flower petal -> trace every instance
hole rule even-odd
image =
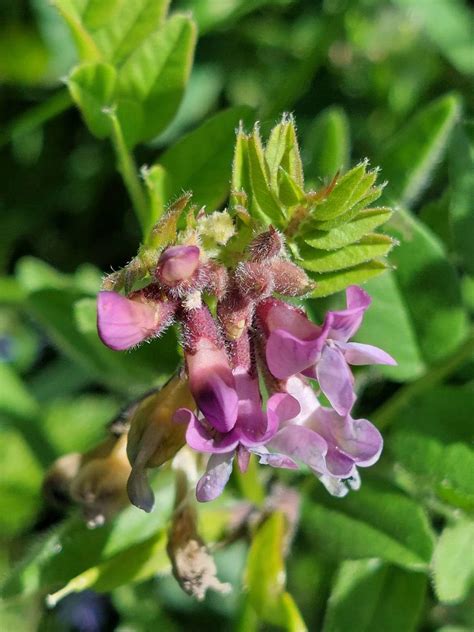
[[[205,417],[214,428],[220,432],[227,432],[233,428],[237,419],[239,398],[236,392],[235,380],[228,363],[227,357],[224,350],[219,348],[210,341],[204,338],[199,341],[195,353],[185,352],[186,362],[190,388],[197,405]]]
[[[116,292],[110,291],[102,291],[98,293],[97,304],[97,325],[99,337],[105,345],[115,350],[124,350],[134,346],[163,330],[171,321],[174,309],[171,304],[157,302],[153,304],[129,299]]]
[[[239,438],[235,430],[222,434],[214,432],[210,433],[205,426],[205,422],[201,422],[192,411],[185,409],[179,409],[175,414],[174,419],[178,422],[184,422],[186,417],[188,422],[186,433],[186,441],[191,448],[200,452],[209,453],[225,453],[236,448],[239,442]]]
[[[286,379],[293,375],[299,373],[312,366],[318,359],[325,341],[324,337],[316,338],[312,340],[301,340],[288,331],[281,329],[271,332],[266,347],[266,358],[268,367],[271,373],[279,379]]]
[[[156,271],[156,275],[159,280],[167,285],[171,285],[190,278],[196,270],[199,264],[200,249],[196,246],[172,246],[163,251],[159,259]]]
[[[332,339],[345,342],[352,337],[355,332],[359,329],[365,312],[371,304],[371,298],[363,289],[357,286],[350,286],[346,291],[346,299],[347,309],[338,311],[328,312],[326,320],[330,326],[328,337]]]
[[[342,353],[339,349],[327,345],[324,349],[320,360],[317,365],[317,376],[320,388],[326,396],[335,410],[341,415],[345,415],[349,413],[355,401],[356,397],[353,391],[353,377]]]
[[[369,421],[365,419],[359,419],[355,420],[349,415],[342,417],[330,408],[321,407],[313,416],[309,423],[309,427],[323,436],[331,447],[352,460],[355,464],[365,467],[372,465],[379,459],[383,446],[383,439],[377,428]],[[328,466],[332,473],[337,473]]]
[[[232,451],[221,454],[212,454],[209,459],[205,473],[198,482],[196,488],[196,497],[199,502],[206,502],[216,499],[222,492],[230,477],[232,470],[232,464],[235,452]]]
[[[303,462],[311,468],[321,473],[326,472],[326,463],[325,459],[328,449],[327,442],[317,433],[303,426],[295,425],[289,425],[280,430],[268,444],[270,450],[274,450],[288,456],[292,459]]]
[[[293,425],[304,424],[320,406],[316,393],[308,381],[298,375],[290,377],[286,382],[285,387],[286,392],[296,399],[300,406],[300,410],[299,414],[290,419]],[[314,377],[316,380],[316,375]]]
[[[350,364],[355,365],[384,364],[389,365],[398,365],[394,358],[380,348],[370,345],[350,342],[352,343],[338,343],[338,346],[343,350],[346,361]]]

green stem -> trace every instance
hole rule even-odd
[[[378,428],[385,428],[393,422],[403,409],[409,405],[413,400],[423,393],[430,390],[450,375],[466,361],[471,357],[474,352],[474,330],[469,336],[452,355],[436,364],[423,376],[411,383],[401,388],[371,416]]]
[[[117,159],[117,167],[123,179],[133,205],[134,210],[139,222],[142,232],[143,239],[145,239],[149,229],[149,212],[147,200],[144,190],[139,178],[133,157],[126,145],[122,130],[119,122],[114,112],[109,113],[112,126],[112,141]]]
[[[10,123],[5,128],[0,135],[0,148],[8,143],[14,138],[32,131],[41,126],[48,121],[69,108],[72,104],[72,100],[67,90],[62,90],[51,97],[46,101],[28,110],[17,117]]]

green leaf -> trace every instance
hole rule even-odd
[[[472,441],[472,409],[474,405],[474,395],[470,387],[450,387],[442,386],[424,396],[413,400],[400,411],[395,430],[387,447],[396,463],[411,478],[405,479],[409,492],[430,498],[435,494],[438,498],[451,505],[470,511],[474,510],[474,481],[472,475],[474,467],[474,451],[468,446]]]
[[[383,172],[389,183],[386,192],[387,196],[405,205],[413,205],[419,197],[429,182],[435,168],[448,145],[452,130],[460,115],[460,99],[455,95],[449,95],[440,98],[415,115],[387,146],[380,160],[383,167]]]
[[[167,537],[165,532],[160,532],[147,540],[132,546],[99,564],[91,567],[73,578],[61,589],[47,597],[48,606],[53,607],[64,597],[75,592],[80,592],[86,589],[92,589],[97,592],[109,592],[122,585],[143,581],[156,574],[169,572],[171,565],[166,550]]]
[[[141,174],[147,188],[149,195],[151,212],[150,223],[153,225],[160,219],[164,212],[167,200],[170,198],[169,192],[170,188],[170,177],[164,168],[160,164],[156,164],[151,167],[142,167]]]
[[[317,298],[330,295],[340,291],[353,284],[359,284],[363,283],[369,279],[379,275],[387,270],[387,264],[377,261],[371,261],[349,268],[337,271],[324,273],[309,273],[309,277],[316,283],[316,288],[310,293],[310,298]]]
[[[301,258],[300,264],[304,269],[322,273],[345,269],[351,267],[364,263],[378,257],[383,257],[391,250],[394,244],[393,240],[388,235],[374,234],[368,234],[363,237],[356,243],[348,245],[338,250],[332,251],[318,250],[305,246],[299,249],[299,253]]]
[[[306,198],[304,191],[286,171],[280,166],[278,176],[278,184],[277,188],[279,201],[280,199],[284,206],[290,207],[304,202]]]
[[[261,526],[253,537],[248,556],[245,584],[247,585],[250,602],[259,615],[266,617],[271,616],[273,610],[278,610],[280,596],[284,589],[286,580],[286,574],[283,556],[284,539],[286,530],[285,517],[281,512],[275,512]]]
[[[380,208],[370,208],[360,212],[354,219],[347,223],[328,231],[317,230],[305,236],[304,241],[309,245],[314,248],[326,250],[336,250],[345,246],[356,242],[368,233],[372,232],[376,228],[389,220],[392,214],[392,210],[384,206]]]
[[[400,245],[392,252],[391,261],[396,265],[395,272],[399,289],[409,310],[423,356],[427,363],[431,363],[444,357],[457,348],[467,335],[467,317],[463,307],[459,280],[455,269],[447,259],[443,245],[429,230],[407,212],[400,210],[387,226],[387,230],[400,240]]]
[[[140,45],[143,41],[163,24],[170,0],[121,0],[117,6],[117,10],[101,28],[93,32],[93,37],[104,58],[109,61],[118,62],[122,61]],[[103,5],[103,0],[95,0],[96,5]]]
[[[104,108],[110,108],[114,102],[117,75],[114,67],[105,63],[97,62],[83,64],[74,68],[68,79],[68,88],[76,104],[79,108],[86,124],[92,133],[101,138],[108,136],[111,130],[110,118],[104,112]]]
[[[268,166],[266,162],[259,132],[258,127],[255,127],[247,142],[248,160],[250,176],[252,198],[257,207],[256,212],[260,211],[267,218],[267,222],[281,226],[282,219],[285,217],[285,211],[279,203],[270,186],[270,175]]]
[[[295,123],[292,117],[285,114],[280,123],[273,128],[265,148],[265,160],[268,166],[270,183],[272,189],[277,194],[279,189],[278,182],[280,174],[280,168],[284,170],[289,177],[299,189],[303,188],[304,182],[303,169],[297,140]]]
[[[99,28],[108,22],[113,17],[121,2],[121,0],[88,0],[82,3],[84,6],[81,12],[82,19],[85,25],[89,29],[94,30]],[[79,4],[78,0],[74,0],[77,6]]]
[[[177,14],[170,19],[157,31],[151,35],[129,56],[119,72],[118,79],[118,116],[128,145],[133,146],[138,142],[151,139],[164,129],[175,115],[188,80],[193,58],[196,36],[195,24],[189,17]]]
[[[459,603],[466,597],[474,579],[474,524],[470,521],[461,521],[444,529],[441,535],[433,556],[433,574],[435,590],[439,599],[443,603]]]
[[[332,178],[340,171],[344,171],[349,163],[350,139],[349,121],[343,109],[338,107],[331,107],[320,113],[315,119],[305,137],[304,152],[307,159],[306,169],[311,179],[322,178]]]
[[[355,339],[360,342],[366,342],[382,348],[392,355],[397,361],[397,366],[380,366],[376,369],[391,379],[398,381],[412,380],[424,373],[427,368],[421,353],[414,324],[407,304],[397,284],[396,276],[394,271],[387,271],[387,273],[369,281],[364,288],[372,298],[372,304],[365,314],[361,328],[357,332]]]
[[[469,273],[474,273],[474,214],[473,210],[474,190],[474,146],[470,143],[467,135],[460,125],[454,131],[449,151],[449,168],[451,187],[449,218],[457,255]]]
[[[330,220],[342,215],[348,211],[356,204],[362,201],[368,193],[376,178],[376,172],[366,172],[367,162],[361,163],[338,179],[335,186],[323,201],[316,204],[310,215],[311,220],[320,221]]]
[[[306,627],[292,598],[285,590],[286,576],[283,554],[285,543],[286,529],[285,518],[282,512],[275,512],[259,527],[253,538],[248,557],[245,581],[248,589],[248,598],[251,605],[260,618],[273,624],[283,626],[288,630],[296,632],[304,632]]]
[[[160,510],[147,514],[131,506],[122,512],[111,522],[95,530],[88,529],[83,520],[76,517],[68,519],[56,527],[44,538],[37,541],[35,546],[5,581],[1,587],[0,594],[3,598],[9,598],[19,595],[27,596],[40,591],[44,593],[60,588],[75,577],[92,567],[97,566],[135,545],[145,542],[165,527],[173,506],[174,489],[170,474],[162,471],[157,479],[159,487],[155,489],[155,499]]]
[[[82,61],[100,61],[101,57],[101,53],[96,43],[82,21],[80,13],[75,6],[73,0],[53,0],[54,4],[63,18],[66,22],[70,30],[77,48],[79,56]]]
[[[413,570],[426,570],[431,559],[434,538],[427,518],[420,506],[409,498],[389,488],[371,485],[364,481],[362,489],[341,499],[331,497],[319,485],[317,493],[319,504],[308,504],[306,519],[304,523],[316,548],[331,558],[340,559],[358,559],[376,557],[401,567]]]
[[[415,632],[422,612],[427,583],[426,576],[420,573],[413,573],[391,566],[383,564],[378,560],[347,561],[342,563],[336,578],[329,600],[322,632],[340,632],[347,630],[354,632],[378,632],[382,629],[387,632]]]
[[[359,215],[359,213],[365,210],[371,210],[367,208],[382,195],[383,185],[380,186],[372,187],[366,195],[357,203],[352,206],[343,213],[330,220],[320,221],[312,217],[309,227],[303,226],[303,228],[313,228],[320,230],[328,231],[346,224]]]
[[[200,127],[183,137],[160,157],[160,164],[170,175],[170,186],[167,194],[172,198],[184,191],[193,191],[193,201],[200,205],[206,205],[210,211],[223,203],[229,194],[230,169],[229,165],[232,159],[232,148],[235,136],[235,130],[240,120],[249,121],[253,110],[245,106],[238,106],[221,112],[206,120]]]

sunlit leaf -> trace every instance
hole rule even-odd
[[[353,284],[361,284],[369,279],[379,275],[387,270],[388,266],[385,263],[377,261],[371,261],[349,268],[337,271],[324,273],[309,273],[310,278],[314,281],[316,285],[315,289],[311,292],[310,297],[315,298],[327,296],[340,291]]]
[[[189,17],[177,14],[163,24],[158,31],[150,35],[133,51],[119,71],[118,80],[118,116],[128,145],[133,146],[138,142],[150,139],[162,131],[175,115],[183,94],[190,72],[194,50],[196,35],[194,22]]]
[[[465,598],[474,580],[474,559],[473,555],[474,547],[474,524],[470,521],[460,521],[459,523],[446,527],[442,532],[433,556],[433,568],[434,586],[439,599],[444,603],[458,603]]]
[[[230,165],[232,158],[232,149],[235,137],[235,132],[240,120],[246,121],[250,120],[252,110],[245,106],[238,106],[221,112],[210,118],[202,125],[182,138],[159,158],[159,164],[166,169],[170,176],[170,185],[168,194],[171,198],[183,191],[193,191],[193,202],[200,205],[206,205],[209,210],[213,210],[221,204],[229,195]]]
[[[383,173],[389,184],[386,191],[388,197],[406,205],[411,205],[416,201],[431,179],[434,170],[447,147],[452,130],[460,115],[460,99],[455,95],[449,95],[436,100],[427,107],[416,114],[385,148],[380,160],[383,167]]]
[[[104,108],[110,108],[114,103],[116,83],[116,72],[113,66],[103,63],[87,63],[76,67],[71,73],[68,79],[68,86],[71,94],[76,104],[79,108],[90,131],[100,138],[106,137],[111,131],[110,119],[104,112]]]
[[[361,264],[376,258],[385,256],[392,248],[394,244],[392,239],[386,235],[374,234],[370,234],[363,237],[356,243],[348,245],[340,249],[328,251],[324,250],[317,250],[307,246],[300,248],[299,252],[302,259],[300,263],[305,269],[322,273],[345,269],[354,266]]]
[[[318,488],[318,504],[312,503],[307,507],[307,517],[305,524],[315,545],[329,557],[339,559],[358,559],[377,557],[401,567],[414,570],[426,570],[431,558],[434,540],[428,520],[420,506],[414,501],[392,489],[372,486],[364,480],[361,489],[356,493],[351,493],[343,499],[330,497],[322,487]]]
[[[322,632],[338,632],[349,629],[353,632],[377,632],[382,629],[388,632],[415,632],[422,611],[428,578],[424,574],[411,572],[381,563],[380,560],[345,561],[341,566],[329,599]]]

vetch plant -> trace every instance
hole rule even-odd
[[[120,618],[119,626],[137,630],[199,625],[257,632],[261,625],[300,631],[307,629],[369,631],[383,629],[438,632],[472,627],[468,608],[474,574],[467,561],[472,545],[473,463],[469,429],[472,413],[472,338],[467,325],[472,305],[472,140],[459,93],[447,94],[424,106],[421,102],[448,83],[460,89],[472,71],[462,3],[442,3],[432,12],[409,0],[374,3],[249,2],[221,3],[156,0],[54,0],[60,42],[72,38],[77,50],[72,70],[66,68],[67,47],[55,45],[54,10],[33,5],[39,32],[59,54],[61,83],[35,87],[33,97],[58,91],[8,125],[0,138],[15,169],[6,168],[5,262],[14,273],[1,277],[0,334],[0,430],[2,438],[1,524],[6,530],[2,569],[21,556],[1,585],[0,627],[13,628],[10,605],[21,604],[20,625],[38,609],[41,628],[87,614],[98,593],[111,595],[98,603]],[[26,50],[34,64],[29,34],[0,71],[2,82]],[[53,122],[42,124],[72,106],[79,110]],[[6,101],[32,99],[28,87]],[[17,31],[7,26],[5,42],[9,49]],[[204,39],[194,64],[197,32]],[[29,242],[33,256],[21,256]]]

